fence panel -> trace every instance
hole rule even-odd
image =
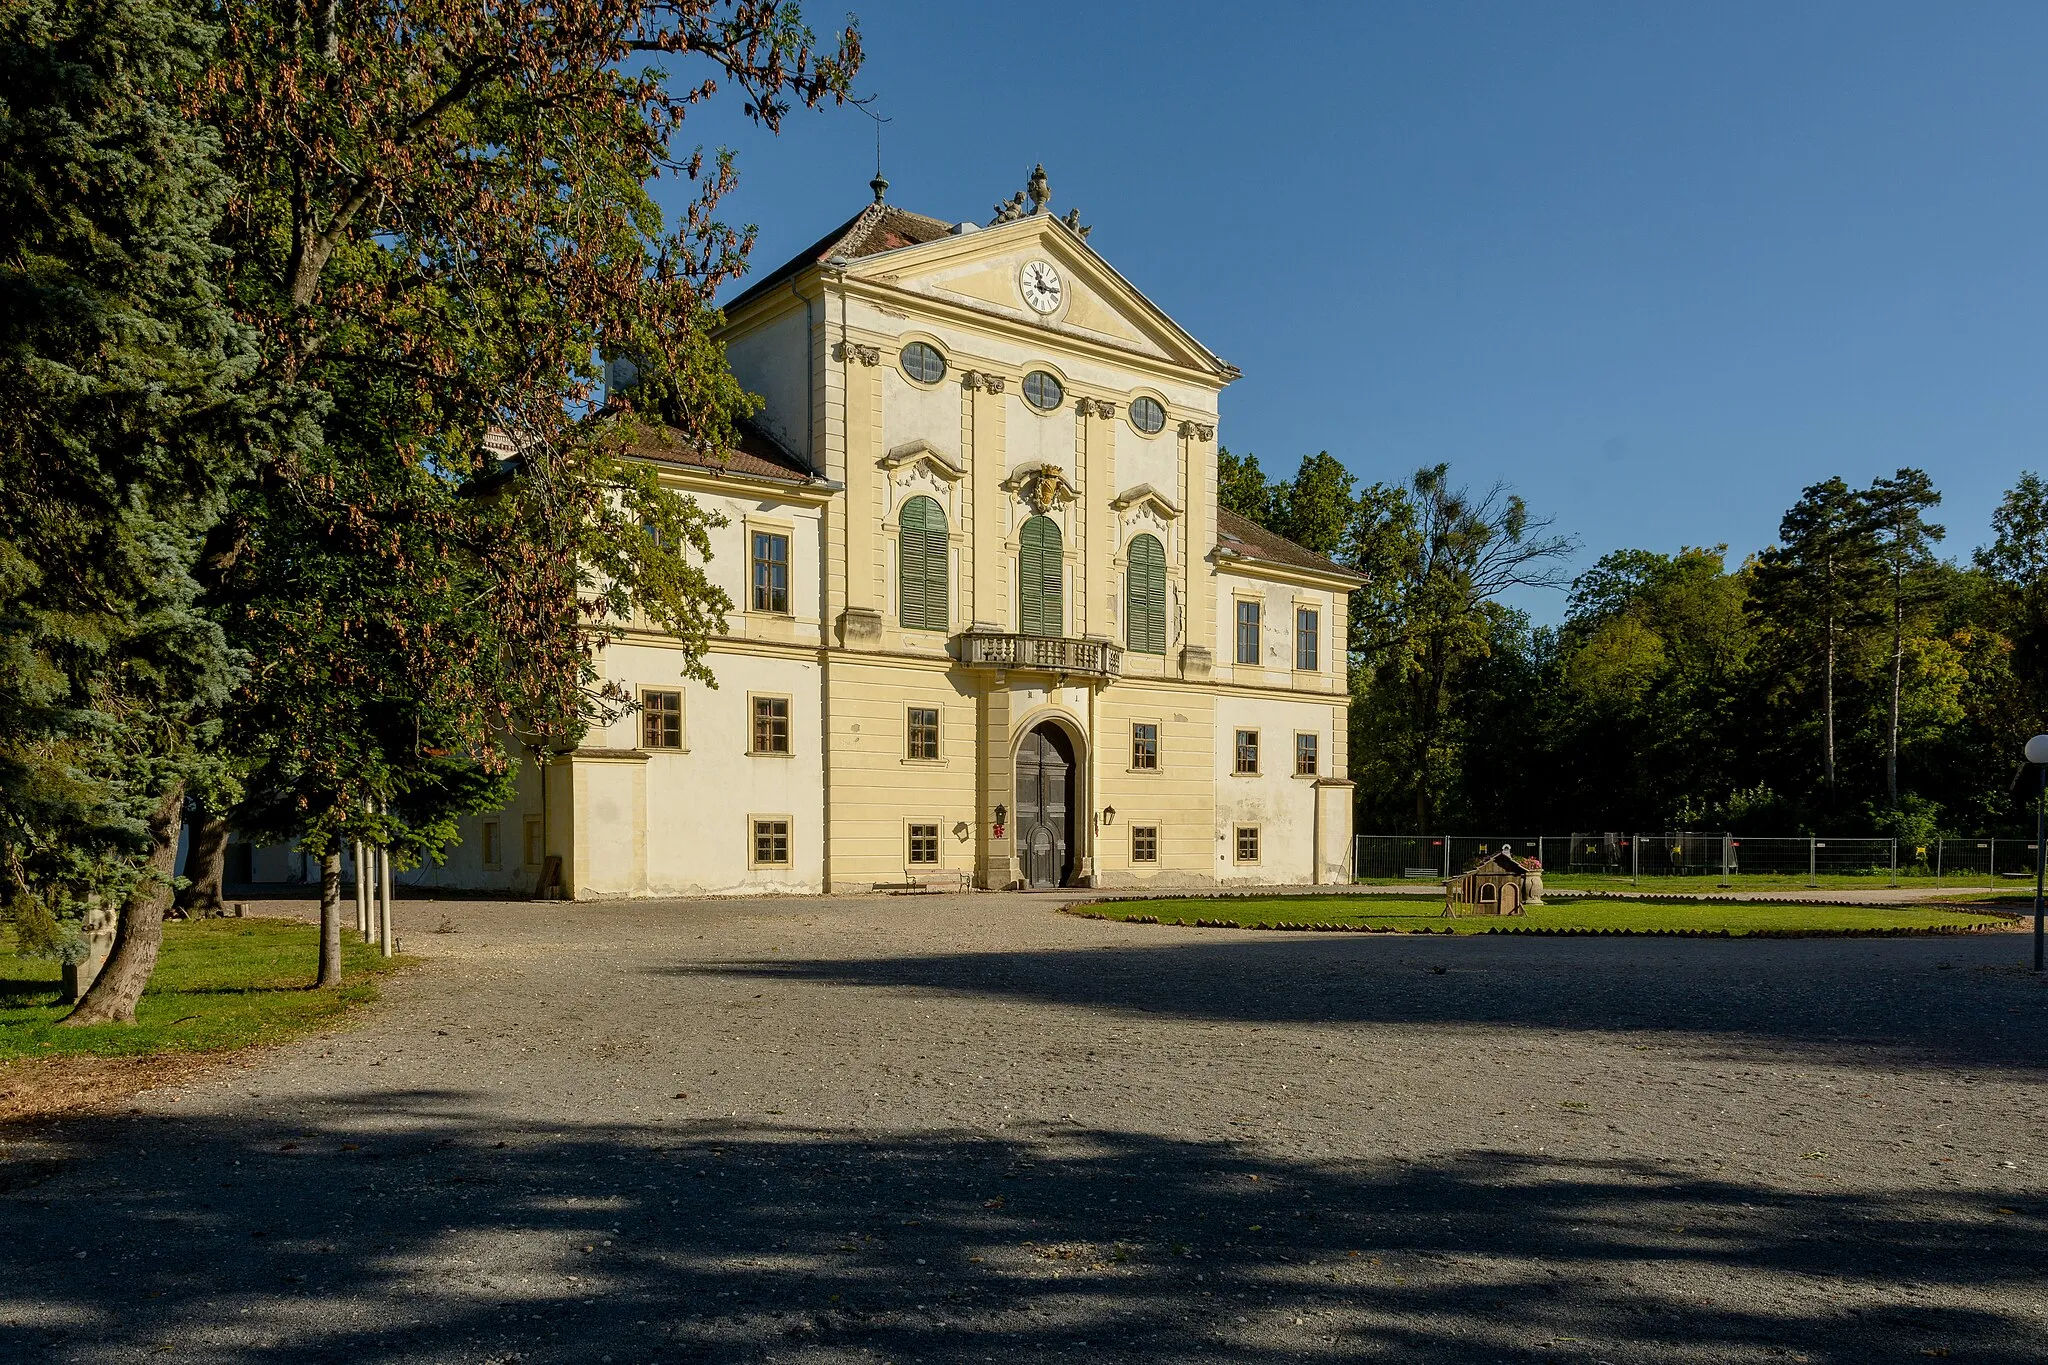
[[[1761,891],[1810,887],[1848,889],[1897,885],[1970,886],[2033,878],[2037,850],[2031,839],[1972,837],[1897,842],[1881,837],[1735,835],[1713,831],[1593,831],[1561,835],[1356,835],[1356,877],[1362,881],[1433,880],[1458,873],[1507,846],[1518,858],[1539,857],[1551,884],[1561,890],[1627,886],[1699,889],[1704,885]]]
[[[1356,879],[1363,881],[1389,881],[1410,879],[1411,875],[1429,869],[1429,876],[1414,879],[1429,880],[1443,877],[1445,839],[1440,836],[1360,835],[1356,839]]]

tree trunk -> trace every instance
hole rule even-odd
[[[1887,758],[1887,785],[1889,806],[1893,810],[1898,810],[1898,759],[1903,652],[1903,605],[1895,596],[1895,615]]]
[[[341,910],[341,856],[338,849],[331,849],[321,857],[321,893],[319,965],[316,989],[340,986],[342,977]]]
[[[1831,808],[1834,800],[1836,772],[1835,713],[1835,678],[1837,657],[1836,620],[1831,613],[1827,625],[1827,643],[1824,672],[1824,780]]]
[[[134,1023],[137,1003],[153,972],[162,941],[165,911],[169,909],[184,800],[183,782],[174,782],[149,818],[147,828],[154,844],[142,876],[123,904],[117,922],[114,944],[104,967],[71,1014],[60,1022],[72,1026],[114,1022]]]
[[[229,839],[229,826],[225,816],[201,808],[194,822],[184,872],[189,885],[178,894],[177,903],[187,910],[217,911],[223,908],[223,889],[225,854]]]

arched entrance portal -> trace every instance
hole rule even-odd
[[[1073,870],[1074,847],[1073,808],[1077,766],[1072,742],[1058,725],[1045,722],[1026,734],[1018,752],[1016,776],[1016,836],[1025,884],[1036,889],[1067,885]]]

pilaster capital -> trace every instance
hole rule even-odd
[[[1113,418],[1115,409],[1113,403],[1105,400],[1083,397],[1077,400],[1077,411],[1084,417],[1091,415],[1106,419]]]
[[[1215,430],[1214,425],[1187,421],[1182,421],[1177,428],[1178,435],[1183,439],[1193,439],[1206,442],[1214,438]]]
[[[879,347],[850,341],[842,341],[834,345],[834,358],[842,362],[853,361],[868,367],[872,367],[880,363],[881,355]]]
[[[1006,380],[1003,376],[969,369],[962,376],[963,387],[970,391],[985,391],[991,394],[1001,394],[1005,391]]]

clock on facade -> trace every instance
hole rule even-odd
[[[1051,314],[1059,308],[1063,298],[1063,284],[1057,271],[1049,262],[1035,259],[1026,262],[1020,272],[1020,289],[1027,305],[1040,314]]]

